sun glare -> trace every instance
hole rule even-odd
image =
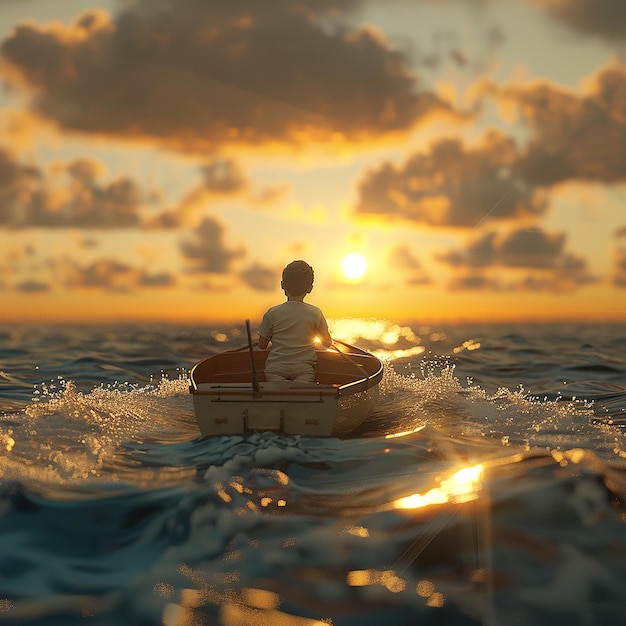
[[[439,487],[434,488],[424,494],[417,493],[400,499],[395,502],[395,506],[400,509],[415,509],[437,504],[444,504],[448,502],[464,503],[476,499],[481,488],[480,480],[484,465],[480,464],[475,466],[461,469],[449,478],[442,481]]]
[[[367,262],[364,256],[357,253],[351,253],[344,257],[341,263],[341,270],[345,278],[352,280],[360,280],[365,276],[368,267]]]

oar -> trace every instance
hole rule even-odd
[[[337,346],[335,342],[331,343],[331,347],[335,349],[338,353],[348,361],[356,368],[363,379],[367,380],[368,376],[367,372],[362,365],[359,364],[355,361],[349,356],[340,350]]]
[[[246,326],[251,367],[252,388],[253,392],[253,397],[261,397],[258,378],[256,370],[253,349],[250,326],[250,319],[245,321]]]

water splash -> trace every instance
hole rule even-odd
[[[56,380],[38,385],[33,394],[33,403],[18,414],[7,416],[0,425],[0,475],[4,480],[18,479],[40,487],[79,486],[86,480],[104,480],[115,484],[120,482],[123,465],[119,465],[119,454],[127,442],[141,443],[148,441],[183,441],[197,434],[185,375],[177,379],[162,378],[157,385],[142,386],[126,383],[101,385],[85,393],[78,391],[74,382],[60,377]]]

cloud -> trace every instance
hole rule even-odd
[[[9,224],[19,222],[20,218],[19,214],[20,206],[26,202],[34,195],[41,178],[41,171],[37,168],[19,164],[7,150],[0,148],[0,224]]]
[[[489,71],[497,61],[497,54],[507,39],[503,31],[498,25],[489,25],[485,20],[476,32],[476,45],[467,49],[467,42],[463,33],[451,26],[443,30],[432,30],[430,36],[431,41],[428,51],[422,49],[423,44],[420,37],[420,49],[416,55],[416,62],[430,72],[437,72],[441,77],[447,68],[462,72],[469,76],[479,76]],[[442,0],[441,4],[446,0]]]
[[[122,177],[101,185],[98,180],[99,173],[97,164],[91,159],[82,158],[74,161],[66,168],[70,181],[69,189],[71,196],[68,202],[62,207],[63,217],[60,221],[68,225],[98,228],[126,227],[138,225],[139,221],[138,212],[141,206],[142,194],[136,183],[128,177]],[[60,225],[53,217],[49,225]]]
[[[566,238],[565,233],[547,233],[538,229],[521,229],[508,234],[497,245],[497,260],[501,265],[509,267],[554,267],[568,259],[563,253],[563,248]]]
[[[253,204],[266,206],[277,202],[287,196],[291,188],[290,183],[276,183],[278,184],[265,186],[253,194],[250,199]]]
[[[240,192],[248,186],[248,184],[241,170],[233,160],[229,159],[217,159],[212,162],[201,167],[203,178],[203,188],[210,192],[227,195]]]
[[[59,259],[50,259],[49,264],[59,282],[63,287],[73,289],[93,289],[120,292],[128,292],[141,288],[149,289],[171,287],[176,285],[177,281],[174,275],[165,272],[157,273],[151,273],[115,259],[111,258],[102,258],[86,264],[82,264],[74,259],[67,257]]]
[[[499,236],[494,232],[489,232],[470,242],[464,250],[456,250],[440,255],[438,259],[456,267],[469,267],[473,268],[497,265],[505,267],[554,267],[562,257],[565,238],[563,233],[549,234],[537,229],[520,229],[503,236]]]
[[[614,64],[598,73],[588,93],[580,95],[559,88],[547,83],[543,83],[522,87],[510,87],[499,92],[502,97],[517,103],[532,133],[532,137],[518,165],[518,173],[528,184],[547,186],[570,180],[600,181],[610,183],[626,180],[626,106],[626,67],[620,64]]]
[[[612,281],[615,287],[626,288],[626,225],[617,229],[614,234],[614,237],[617,243],[615,254]]]
[[[166,230],[177,229],[184,225],[186,221],[188,212],[189,212],[182,202],[180,205],[173,208],[160,211],[157,215],[147,218],[143,221],[142,226],[147,229],[158,230]]]
[[[160,230],[177,229],[196,222],[198,213],[204,211],[209,204],[228,198],[242,198],[252,205],[266,205],[279,200],[286,195],[290,186],[286,184],[278,184],[256,188],[235,161],[229,158],[218,157],[199,167],[201,182],[187,192],[180,202],[175,206],[161,210],[158,214],[144,219],[142,225],[147,228]]]
[[[274,268],[261,265],[260,263],[254,263],[251,267],[241,272],[240,276],[247,285],[255,290],[268,292],[276,290],[280,282],[280,272]]]
[[[464,250],[454,250],[438,255],[439,260],[449,264],[454,267],[467,267],[471,268],[486,267],[493,264],[496,254],[494,244],[497,234],[491,231],[470,242]]]
[[[189,194],[186,203],[191,204],[201,202],[218,197],[240,196],[245,197],[254,204],[265,204],[276,200],[286,193],[289,185],[283,184],[277,184],[256,189],[237,163],[233,159],[219,157],[200,167],[203,182]]]
[[[365,173],[359,183],[355,213],[398,217],[413,222],[437,226],[474,227],[484,222],[542,216],[548,209],[546,192],[551,186],[568,181],[594,181],[612,183],[626,181],[626,66],[613,64],[600,71],[586,93],[579,94],[545,83],[493,89],[497,98],[517,104],[530,130],[530,140],[522,147],[498,131],[489,132],[478,146],[470,147],[454,139],[441,140],[433,144],[428,152],[411,154],[401,165],[387,161]],[[473,258],[478,264],[479,254]]]
[[[464,249],[450,251],[437,256],[438,260],[455,268],[459,273],[450,284],[451,289],[534,290],[568,291],[597,281],[597,278],[589,273],[585,259],[565,250],[566,237],[564,233],[548,233],[538,229],[519,229],[502,235],[492,232],[488,232],[468,243]],[[513,274],[502,276],[502,268],[524,274],[522,278],[515,278]],[[494,269],[499,270],[498,277],[493,277]]]
[[[582,257],[572,254],[566,254],[556,266],[548,271],[537,271],[527,274],[521,281],[514,281],[508,285],[508,289],[520,291],[549,291],[555,293],[562,293],[574,291],[584,286],[598,283],[600,278],[589,273],[586,262]]]
[[[0,148],[0,226],[13,229],[39,227],[62,228],[75,227],[103,229],[138,226],[140,221],[139,212],[142,205],[142,193],[135,182],[124,176],[108,182],[100,181],[103,169],[97,161],[84,157],[67,163],[56,163],[48,173],[35,166],[22,165],[5,149]]]
[[[626,4],[621,0],[529,0],[543,8],[550,14],[582,33],[601,36],[619,43],[623,41],[626,34]]]
[[[382,34],[369,28],[348,31],[327,9],[339,3],[281,0],[226,2],[219,0],[165,0],[161,2],[147,1],[131,2],[113,19],[97,9],[79,16],[71,26],[19,24],[0,48],[7,79],[29,91],[35,111],[68,129],[132,139],[146,138],[178,150],[207,152],[223,144],[263,145],[271,141],[297,145],[313,140],[323,141],[341,136],[353,140],[407,129],[436,111],[450,110],[435,94],[421,91],[403,53],[393,50]]]
[[[156,288],[172,287],[176,286],[178,281],[176,279],[172,274],[165,272],[161,272],[153,274],[145,272],[141,272],[136,281],[137,287]]]
[[[15,285],[15,290],[24,293],[41,293],[50,291],[50,286],[48,283],[36,280],[32,280],[28,279],[21,282]]]
[[[251,184],[238,165],[231,159],[217,158],[199,166],[201,182],[187,192],[179,203],[175,206],[161,211],[156,215],[145,219],[143,224],[146,228],[159,230],[178,229],[197,220],[197,213],[202,210],[217,198],[249,195]]]
[[[449,282],[448,287],[451,291],[502,291],[500,281],[480,272],[469,272],[455,277]]]
[[[241,247],[237,249],[228,249],[224,242],[224,230],[222,225],[213,218],[205,218],[200,225],[196,228],[191,237],[182,241],[180,247],[183,257],[187,260],[194,271],[221,274],[228,272],[233,261],[245,256],[245,248]]]
[[[132,266],[113,259],[101,259],[86,265],[81,265],[75,260],[66,257],[58,261],[54,261],[64,286],[71,288],[97,288],[111,290],[127,290],[132,282],[134,273]]]
[[[546,203],[528,187],[515,171],[519,155],[514,141],[494,131],[485,138],[483,145],[476,148],[465,147],[459,140],[444,140],[434,144],[428,154],[415,153],[400,166],[387,162],[367,172],[359,184],[359,196],[356,208],[357,213],[395,216],[411,221],[439,226],[473,227],[485,220],[516,218],[531,215],[541,215],[546,209]]]
[[[619,251],[616,258],[614,268],[613,276],[612,278],[614,286],[621,288],[626,288],[626,252],[622,251]]]
[[[389,254],[388,260],[389,264],[393,269],[393,271],[397,271],[407,276],[405,284],[414,286],[430,284],[431,280],[425,272],[420,262],[407,245],[399,245],[392,249]]]

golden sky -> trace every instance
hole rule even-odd
[[[317,280],[309,301],[322,307],[328,317],[378,317],[397,321],[626,320],[626,4],[608,0],[387,0],[0,0],[0,294],[0,323],[141,320],[211,322],[259,319],[265,308],[282,300],[279,275],[286,262],[302,257],[314,266]],[[368,266],[361,276],[351,277],[342,270],[342,260],[349,254],[361,254]]]

